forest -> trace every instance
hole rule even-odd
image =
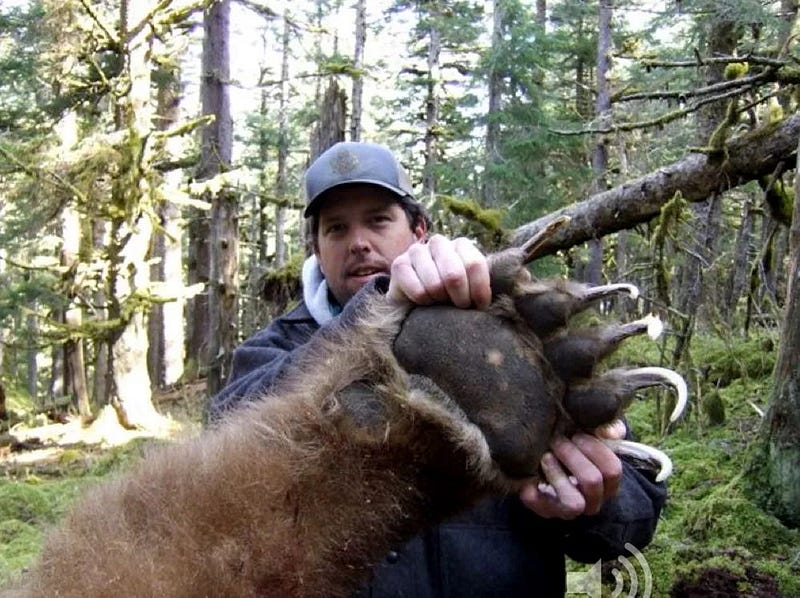
[[[195,435],[202,427],[205,402],[225,385],[234,348],[300,299],[300,268],[308,250],[304,231],[302,175],[309,162],[338,140],[373,141],[391,146],[408,172],[439,233],[473,238],[487,252],[522,243],[563,214],[571,219],[545,242],[530,270],[539,277],[567,277],[593,284],[622,281],[637,284],[643,295],[637,302],[605,301],[591,318],[612,320],[657,313],[667,326],[658,342],[637,339],[622,348],[615,361],[670,366],[684,376],[691,391],[689,414],[670,425],[668,394],[651,391],[626,414],[637,437],[668,452],[676,466],[655,541],[637,558],[602,564],[608,595],[633,587],[654,596],[800,596],[800,179],[796,180],[800,123],[800,60],[798,4],[789,0],[583,0],[376,0],[6,0],[0,4],[0,449],[0,587],[34,562],[46,533],[84,488],[128,468],[149,446]]]

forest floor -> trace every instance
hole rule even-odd
[[[775,339],[766,337],[729,341],[700,337],[693,341],[692,356],[701,365],[682,372],[691,384],[690,411],[672,431],[662,433],[659,414],[668,410],[667,395],[636,402],[626,415],[639,440],[658,446],[673,458],[675,470],[668,483],[669,498],[653,542],[641,553],[634,550],[615,561],[602,564],[603,596],[704,597],[800,597],[800,530],[787,528],[760,507],[757,481],[745,474],[748,464],[759,464],[755,441],[769,396]],[[153,445],[173,442],[199,433],[205,388],[199,383],[156,394],[153,402],[171,424],[154,436],[122,431],[111,422],[98,421],[87,429],[74,421],[25,426],[14,429],[28,446],[0,450],[0,524],[0,586],[5,585],[35,560],[48,527],[55,525],[83,490],[126,469]],[[657,346],[631,341],[617,357],[618,362],[657,364],[661,357]],[[568,582],[596,574],[597,567],[570,562]]]

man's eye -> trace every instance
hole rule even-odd
[[[335,234],[340,232],[344,230],[344,225],[340,224],[332,224],[325,227],[325,233],[328,234]]]

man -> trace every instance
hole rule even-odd
[[[487,308],[491,299],[487,260],[468,239],[449,240],[439,234],[427,239],[429,219],[415,198],[408,177],[388,148],[372,143],[342,143],[333,146],[312,164],[305,175],[306,201],[305,216],[310,219],[313,253],[303,267],[303,302],[244,343],[235,353],[230,383],[210,404],[209,416],[217,419],[236,404],[260,396],[292,364],[293,352],[340,312],[343,305],[372,278],[390,273],[388,296],[392,301],[425,304],[448,302],[463,308]],[[585,562],[623,555],[627,541],[640,548],[650,541],[665,497],[664,488],[621,460],[592,435],[577,434],[571,438],[556,438],[540,465],[548,484],[530,484],[514,497],[486,502],[468,513],[448,521],[390,552],[359,595],[379,597],[400,596],[559,596],[565,593],[565,553]],[[621,423],[599,433],[620,437],[626,433]]]

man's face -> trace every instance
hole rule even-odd
[[[379,186],[367,184],[355,184],[336,188],[328,191],[319,212],[319,226],[317,236],[317,257],[329,288],[338,302],[343,305],[365,284],[372,278],[381,274],[389,274],[392,262],[412,244],[424,238],[426,232],[423,226],[418,226],[412,232],[405,212],[397,202],[393,193]]]

